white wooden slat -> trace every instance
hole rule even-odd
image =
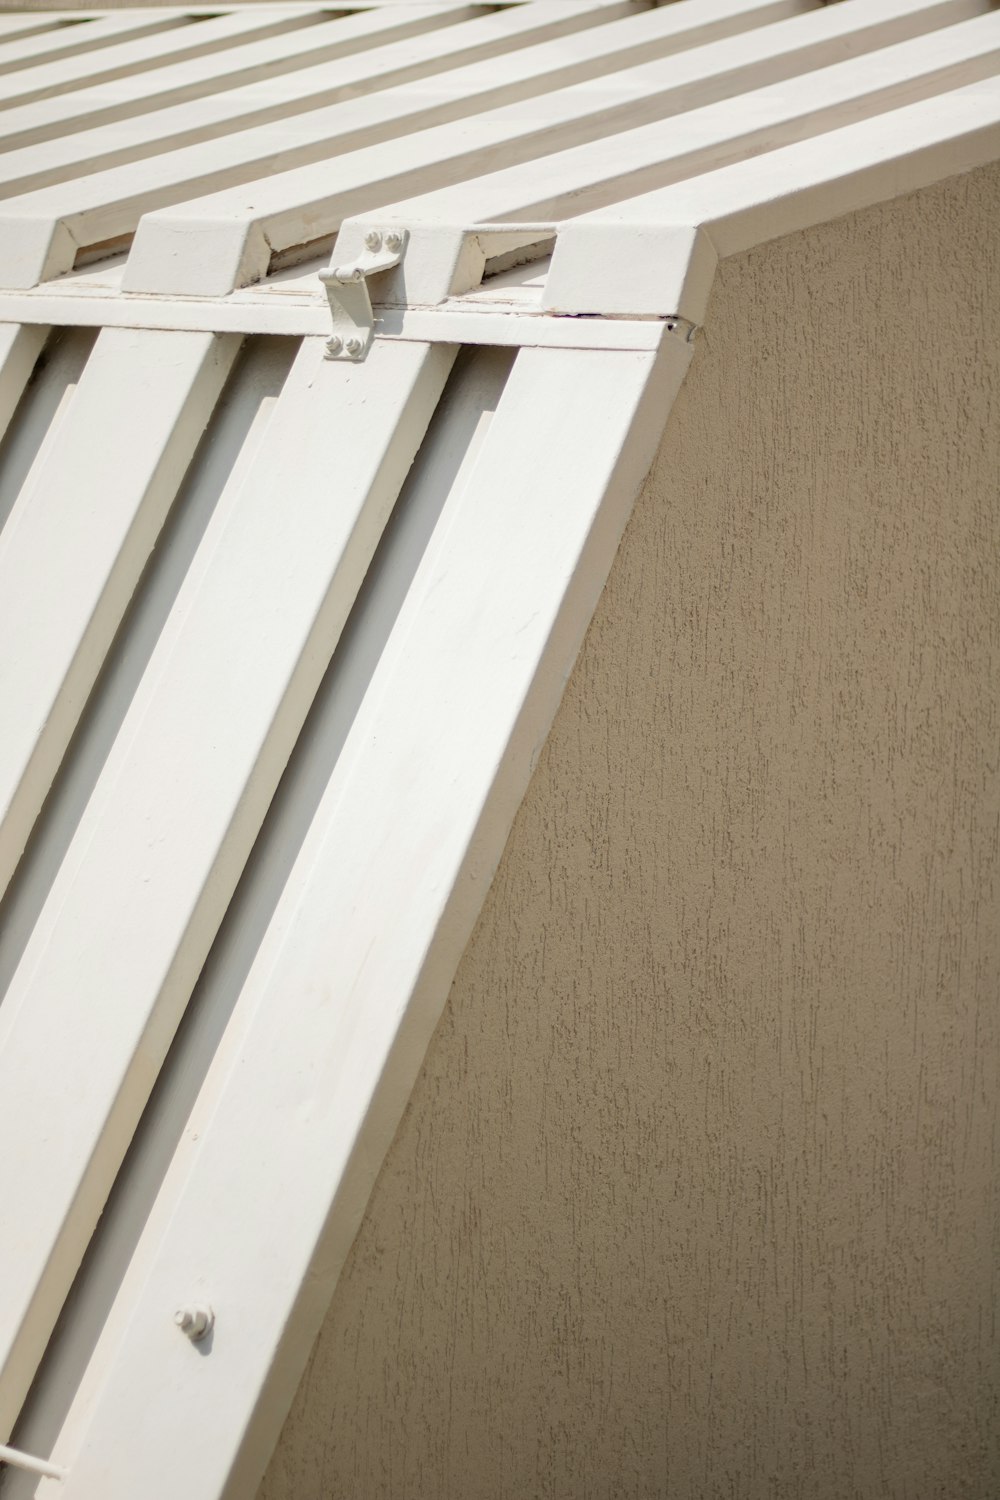
[[[514,91],[520,99],[546,88],[548,74],[564,82],[571,49],[526,45],[534,38],[568,34],[628,12],[628,3],[588,0],[585,4],[534,0],[526,14],[533,23],[522,50],[501,52],[486,63],[464,64],[439,75],[348,99],[299,115],[314,98],[318,102],[331,93],[328,68],[307,68],[249,85],[150,112],[131,119],[69,132],[63,136],[0,152],[0,197],[33,190],[86,171],[91,173],[213,139],[228,132],[281,122],[274,133],[279,148],[288,131],[304,129],[309,118],[320,137],[346,151],[505,101]],[[741,0],[738,18],[749,18],[746,0]]]
[[[0,294],[0,328],[14,324],[47,325],[54,321],[80,328],[141,328],[271,334],[289,336],[330,335],[330,312],[325,297],[294,299],[270,295],[244,299],[151,299],[144,301],[116,297],[56,297],[28,293],[21,297]],[[656,347],[661,333],[656,322],[639,320],[575,320],[543,315],[540,308],[483,304],[467,305],[460,299],[441,307],[407,309],[375,306],[375,330],[378,337],[400,341],[510,346],[610,349],[647,349]]]
[[[48,330],[44,325],[26,327],[15,324],[0,325],[0,438],[4,434],[45,342]]]
[[[117,42],[95,52],[24,69],[6,80],[0,98],[0,110],[43,100],[84,85],[91,88],[122,78],[133,78],[169,63],[177,64],[187,59],[205,58],[246,37],[271,37],[276,33],[304,25],[310,18],[292,10],[285,21],[271,12],[259,13],[252,9],[241,13],[202,19],[131,40]]]
[[[186,104],[163,108],[122,123],[106,124],[0,153],[0,197],[36,189],[73,175],[68,169],[85,162],[90,173],[156,153],[206,141],[221,133],[280,120],[285,130],[313,94],[317,105],[329,90],[326,72],[309,69],[268,82],[267,97],[259,86],[248,86]],[[493,57],[486,63],[467,63],[435,77],[327,106],[315,125],[343,152],[504,103],[512,98],[525,99],[581,78],[588,59],[588,43],[582,36],[583,51],[573,42],[556,47],[540,43]],[[751,26],[755,16],[762,24],[806,7],[802,5],[777,6],[741,0],[730,8],[729,27]],[[705,12],[698,21],[688,0],[681,0],[669,9],[669,22],[694,26],[690,45],[705,39]],[[607,53],[602,66],[622,65],[614,33],[600,33]],[[726,22],[717,9],[714,35]]]
[[[186,23],[184,12],[180,11],[173,18],[132,10],[123,15],[104,17],[69,27],[62,27],[18,41],[4,42],[0,36],[0,74],[11,72],[46,61],[52,61],[61,56],[80,56],[126,38],[130,39],[183,27]]]
[[[44,461],[44,455],[54,446],[95,340],[94,328],[54,326],[44,346],[5,435],[0,462],[0,528],[5,526],[33,467]]]
[[[284,231],[273,222],[274,233],[300,235],[316,219],[314,183],[341,184],[338,201],[352,212],[357,206],[357,186],[365,190],[367,203],[377,202],[380,191],[390,198],[413,179],[414,167],[426,159],[436,163],[439,176],[462,153],[463,141],[478,137],[481,149],[497,158],[504,140],[550,138],[559,123],[559,102],[536,101],[530,112],[516,104],[482,119],[434,127],[434,133],[369,148],[364,156],[340,157],[335,173],[326,162],[311,169],[280,173],[282,141],[299,143],[297,149],[312,157],[323,152],[323,120],[314,115],[205,144],[10,199],[0,215],[0,285],[27,286],[69,270],[80,246],[105,243],[130,232],[144,211],[189,194],[197,185],[225,181],[227,174],[243,181],[256,170],[268,173],[268,187],[255,182],[223,209],[238,225],[244,220],[246,199],[266,198],[261,217],[267,215],[267,203],[290,198],[296,203]],[[585,72],[601,72],[612,56],[632,58],[675,52],[679,38],[690,43],[692,32],[667,10],[656,11],[547,44],[525,65],[568,74],[572,57],[586,59]],[[179,279],[156,289],[213,292],[233,284],[233,246],[210,245],[207,252],[215,268],[206,265],[196,226],[185,221],[184,232],[207,286],[184,280],[184,257],[178,264]],[[606,90],[595,85],[568,110],[570,122],[586,115],[594,100],[606,105]],[[525,58],[515,58],[513,93],[522,95]],[[716,25],[696,6],[699,36]],[[250,225],[258,250],[272,231]],[[635,84],[622,84],[620,104],[635,92]],[[691,64],[686,73],[702,78],[707,69]],[[399,48],[385,48],[395,71]],[[802,9],[799,4],[778,0],[783,11]],[[661,89],[672,72],[666,64],[660,71]],[[201,201],[184,212],[197,220]],[[129,282],[130,289],[146,289],[147,281]],[[951,0],[952,4],[976,4],[984,0]],[[386,186],[386,163],[392,171]]]
[[[377,348],[362,367],[324,360],[322,339],[305,343],[277,403],[255,464],[235,494],[227,490],[217,506],[0,1009],[0,1138],[46,1141],[46,1151],[3,1157],[0,1193],[19,1213],[0,1222],[0,1426],[9,1430],[75,1271],[386,520],[437,400],[454,350],[413,345]]]
[[[559,234],[543,298],[546,308],[625,315],[642,307],[647,313],[679,313],[699,323],[703,319],[716,260],[762,242],[851,212],[984,165],[1000,155],[1000,83],[992,78],[835,130],[817,139],[795,144],[607,207],[568,222]],[[616,264],[626,243],[630,248],[630,277],[607,279],[607,266]]]
[[[603,137],[595,141],[401,203],[379,214],[380,221],[404,223],[414,235],[416,225],[425,222],[439,239],[442,225],[525,219],[555,221],[591,211],[608,203],[841,127],[853,121],[980,80],[994,78],[1000,70],[1000,14],[992,12],[959,24],[742,95],[737,110],[729,100],[684,112],[681,130],[667,134],[658,123]],[[408,258],[408,289],[416,301],[435,300],[444,293],[419,270],[420,245],[415,240]],[[350,244],[361,228],[353,224],[344,253],[350,259]]]
[[[56,440],[30,474],[0,538],[0,694],[6,730],[0,742],[0,891],[7,884],[178,487],[240,342],[206,333],[167,334],[107,329],[98,339]]]
[[[647,62],[631,79],[605,80],[592,90],[563,90],[535,102],[529,112],[519,104],[420,132],[394,142],[281,173],[145,214],[136,234],[122,284],[129,291],[214,295],[261,278],[274,254],[335,232],[345,217],[392,203],[402,189],[418,195],[529,154],[566,141],[597,100],[599,109],[658,90],[657,114],[680,110],[697,100],[708,102],[898,40],[983,10],[984,0],[845,0],[839,5],[786,19],[742,35],[683,52],[663,63]],[[0,261],[0,283],[29,286],[62,268],[60,234],[68,231],[76,244],[103,238],[124,220],[97,209],[69,217],[53,213],[53,200],[66,197],[60,187],[10,200],[0,210],[4,247]],[[93,183],[79,187],[105,199],[107,187]],[[133,198],[127,211],[133,217],[139,209]]]
[[[48,15],[44,11],[24,14],[10,13],[0,15],[0,46],[15,39],[48,32],[54,32],[61,28],[66,30],[65,23],[60,21],[60,17]],[[77,18],[81,21],[86,21],[87,15]]]
[[[141,1474],[145,1500],[252,1495],[409,1092],[624,526],[690,352],[675,341],[668,355],[520,353],[476,459],[454,484],[399,612],[375,592],[359,628],[359,652],[378,662],[352,723],[330,714],[344,745],[239,1002],[233,1042],[224,1043],[55,1455],[68,1469],[65,1500],[84,1500],[101,1474],[102,1500],[126,1500]],[[172,1325],[172,1309],[188,1299],[209,1301],[217,1316],[211,1352],[202,1359]],[[411,495],[407,517],[418,534],[439,500],[431,482]],[[385,566],[407,578],[415,548],[405,528]],[[171,1389],[171,1423],[158,1422],[147,1408],[152,1388]],[[175,1423],[186,1433],[184,1445],[169,1440]],[[111,1431],[115,1472],[104,1466]]]
[[[271,124],[12,198],[0,212],[0,283],[13,287],[33,285],[70,269],[81,246],[104,244],[131,233],[143,212],[212,187],[206,217],[217,203],[240,225],[246,201],[262,199],[262,217],[271,203],[290,198],[295,206],[284,230],[272,209],[268,226],[250,234],[263,246],[262,234],[279,248],[323,212],[331,232],[344,214],[391,199],[407,187],[429,189],[461,172],[468,173],[600,132],[611,111],[654,114],[680,108],[687,96],[676,75],[696,77],[702,90],[730,91],[754,66],[753,58],[736,69],[701,67],[703,49],[695,49],[680,67],[670,58],[537,99],[527,111],[520,102],[345,154],[330,164],[344,107],[311,112],[278,125]],[[195,292],[220,291],[233,284],[233,248],[215,244],[207,251],[215,268],[207,266],[196,223],[183,227],[200,279],[184,278],[183,261],[177,261],[172,228],[155,219],[149,231],[171,235],[169,255],[179,268],[173,284],[160,282],[158,266],[144,280],[141,266],[129,267],[127,289]],[[776,37],[772,69],[791,69],[801,61],[802,47],[781,50]],[[230,183],[246,184],[234,209],[220,197]],[[200,201],[180,210],[186,219],[197,220],[203,211]],[[321,208],[314,197],[316,180],[327,190]],[[309,177],[295,163],[320,161]],[[266,173],[268,186],[252,179]],[[632,51],[654,51],[653,43]]]
[[[312,69],[304,84],[317,102],[349,94],[360,78],[357,65],[329,76],[333,60],[407,41],[412,45],[376,59],[368,88],[385,86],[376,64],[396,64],[397,76],[423,77],[451,66],[467,46],[470,56],[489,56],[523,44],[534,34],[600,23],[616,11],[587,0],[539,0],[529,6],[519,5],[483,16],[477,3],[467,8],[440,4],[430,5],[403,5],[362,12],[312,27],[285,42],[249,43],[220,55],[157,69],[154,75],[137,79],[122,78],[96,88],[81,88],[68,97],[0,112],[0,143],[6,148],[63,135],[67,130],[142,115],[155,108],[180,104],[252,85],[268,103],[296,98],[297,74]],[[440,35],[418,42],[428,32],[450,31],[460,26],[459,40]]]

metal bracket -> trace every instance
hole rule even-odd
[[[402,261],[410,234],[406,229],[393,228],[385,231],[369,230],[365,235],[365,252],[350,264],[330,267],[319,274],[329,298],[332,321],[332,335],[327,342],[325,357],[359,363],[365,359],[374,337],[374,316],[367,283],[367,277],[392,269]]]

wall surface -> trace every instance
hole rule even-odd
[[[997,1138],[1000,1082],[1000,177],[992,168],[768,246],[721,266],[705,332],[401,1126],[258,1500],[624,1500],[629,1497],[849,1500],[993,1500],[1000,1493]]]

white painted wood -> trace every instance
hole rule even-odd
[[[9,1429],[74,1275],[187,1000],[442,386],[455,351],[416,345],[376,348],[362,367],[323,360],[323,340],[306,342],[278,401],[255,463],[235,492],[227,489],[215,510],[0,1009],[0,1138],[46,1142],[46,1151],[4,1155],[0,1192],[19,1212],[0,1221],[0,1426]]]
[[[95,340],[94,330],[88,327],[51,329],[36,366],[5,434],[0,465],[0,528],[5,526],[32,469],[45,461],[45,455],[54,447]]]
[[[75,298],[34,293],[20,297],[0,294],[0,329],[22,324],[28,328],[56,321],[69,326],[108,328],[139,328],[274,334],[287,336],[330,335],[330,311],[325,298],[297,299],[263,296],[259,298],[192,301],[91,296]],[[652,349],[658,345],[661,332],[659,321],[570,319],[543,314],[540,305],[515,308],[498,301],[466,305],[461,298],[438,308],[375,308],[376,336],[392,341],[596,349]]]
[[[798,16],[637,68],[629,80],[620,75],[605,88],[557,91],[536,102],[529,112],[519,103],[338,157],[334,172],[328,162],[302,167],[146,214],[137,231],[123,281],[124,289],[211,296],[262,277],[275,253],[335,232],[344,218],[392,202],[394,220],[424,219],[417,196],[547,147],[551,149],[587,132],[584,121],[596,102],[599,113],[590,133],[598,134],[612,98],[618,105],[652,92],[657,96],[650,112],[667,113],[734,94],[846,56],[853,56],[982,10],[982,0],[845,0],[838,5]],[[0,211],[4,248],[0,262],[0,283],[27,286],[64,267],[68,252],[60,233],[81,244],[120,231],[142,208],[133,197],[124,217],[109,217],[106,207],[70,216],[52,210],[61,188],[10,200]],[[655,32],[639,24],[671,13],[669,8],[618,25],[636,40],[645,28],[644,54],[655,53]],[[430,300],[411,290],[411,251],[394,281],[408,286],[407,300]],[[433,224],[449,218],[436,199],[425,215]],[[90,191],[106,200],[110,184],[92,182]],[[446,193],[446,201],[462,200],[464,184]],[[407,202],[401,207],[393,201],[408,187]],[[467,224],[475,217],[469,208],[459,211]],[[221,149],[239,149],[239,139]]]
[[[258,84],[231,89],[177,106],[166,106],[131,120],[75,130],[59,139],[40,141],[0,154],[0,195],[31,191],[72,175],[67,168],[86,163],[92,172],[204,140],[213,134],[281,120],[283,130],[301,119],[288,111],[329,96],[329,79],[325,70],[308,68]],[[330,144],[343,152],[502,103],[505,99],[543,93],[549,78],[554,86],[565,86],[589,60],[567,46],[542,52],[537,46],[492,57],[489,63],[458,65],[431,80],[420,80],[326,106],[316,123]],[[626,7],[588,4],[585,9],[561,0],[562,30],[582,29],[586,21],[614,19]],[[727,20],[730,27],[749,26],[754,18],[766,21],[805,7],[759,5],[753,10],[744,1]],[[687,0],[682,0],[669,11],[671,24],[695,22]],[[549,29],[530,33],[538,38],[554,35]],[[537,0],[528,11],[537,24]],[[725,23],[721,14],[714,20],[717,29]]]
[[[79,57],[71,57],[24,69],[6,79],[0,99],[0,107],[7,108],[47,99],[85,83],[90,87],[105,84],[119,78],[133,78],[164,63],[207,57],[247,37],[272,35],[284,28],[273,12],[259,14],[253,9],[244,12],[200,20],[132,40],[124,40]],[[291,26],[301,24],[300,18],[293,10],[287,19]]]
[[[0,14],[0,46],[19,38],[55,31],[60,28],[60,18],[37,12],[31,13],[12,13]],[[86,20],[86,12],[82,18]]]
[[[172,18],[155,13],[131,10],[123,14],[86,21],[74,26],[54,28],[43,34],[36,34],[19,41],[7,41],[0,35],[0,75],[61,57],[80,56],[118,41],[163,32],[170,28],[181,28],[186,22],[182,11]]]
[[[668,134],[658,123],[616,134],[398,204],[375,216],[381,221],[405,224],[411,233],[405,291],[416,301],[434,301],[453,288],[450,278],[454,256],[435,265],[444,225],[453,224],[456,239],[466,224],[515,220],[559,220],[577,216],[626,197],[839,128],[850,122],[973,82],[995,78],[1000,68],[1000,14],[995,12],[741,95],[738,109],[728,100],[684,112],[682,128]],[[336,252],[349,260],[365,223],[346,225]],[[429,225],[425,247],[419,225]],[[629,276],[624,266],[617,279]]]
[[[17,323],[8,323],[0,326],[0,438],[5,431],[44,344],[48,329],[44,324],[21,326]]]
[[[416,545],[404,528],[386,562],[385,601],[374,593],[356,634],[363,697],[353,721],[336,725],[343,749],[241,997],[234,1042],[219,1056],[55,1457],[69,1468],[65,1500],[84,1500],[99,1482],[103,1500],[132,1496],[141,1474],[144,1500],[208,1500],[252,1494],[413,1080],[617,545],[689,353],[670,337],[663,355],[522,352],[477,454],[459,473],[408,589]],[[170,1324],[176,1300],[207,1296],[217,1314],[212,1350],[200,1359]],[[411,492],[407,520],[418,537],[440,504],[432,473]],[[149,1410],[153,1386],[172,1390],[170,1424]],[[367,688],[365,659],[379,658]],[[389,630],[384,651],[371,644]]]
[[[312,27],[283,42],[249,43],[220,55],[157,69],[154,78],[122,78],[96,88],[81,87],[68,97],[0,112],[0,141],[11,147],[64,134],[68,130],[129,117],[250,85],[269,103],[298,97],[299,85],[318,103],[349,95],[363,78],[357,65],[330,72],[333,61],[369,51],[377,52],[366,86],[369,92],[387,83],[383,73],[394,68],[396,81],[433,75],[460,60],[493,55],[526,42],[534,34],[559,34],[615,15],[621,0],[612,8],[586,0],[538,0],[530,5],[517,5],[483,17],[478,6],[442,5],[439,0],[432,5],[411,4],[365,11]],[[446,30],[462,25],[459,40],[442,36],[417,42],[426,32]],[[404,41],[414,44],[385,55],[380,49]]]
[[[6,887],[33,824],[238,348],[239,339],[203,333],[158,333],[107,329],[99,338],[54,443],[31,472],[0,538],[0,689],[6,729],[0,741],[0,889]]]
[[[973,169],[1000,155],[1000,85],[993,79],[940,95],[794,145],[608,207],[567,223],[559,235],[544,296],[545,307],[626,315],[640,305],[646,312],[678,312],[698,323],[704,316],[715,260],[752,246]],[[609,275],[627,247],[629,277]]]

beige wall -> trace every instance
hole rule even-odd
[[[614,1500],[649,1496],[825,1500],[994,1500],[1000,1490],[997,1417],[998,1105],[1000,934],[1000,431],[1000,173],[991,169],[763,248],[721,267],[705,335],[638,507],[260,1496],[260,1500]]]

